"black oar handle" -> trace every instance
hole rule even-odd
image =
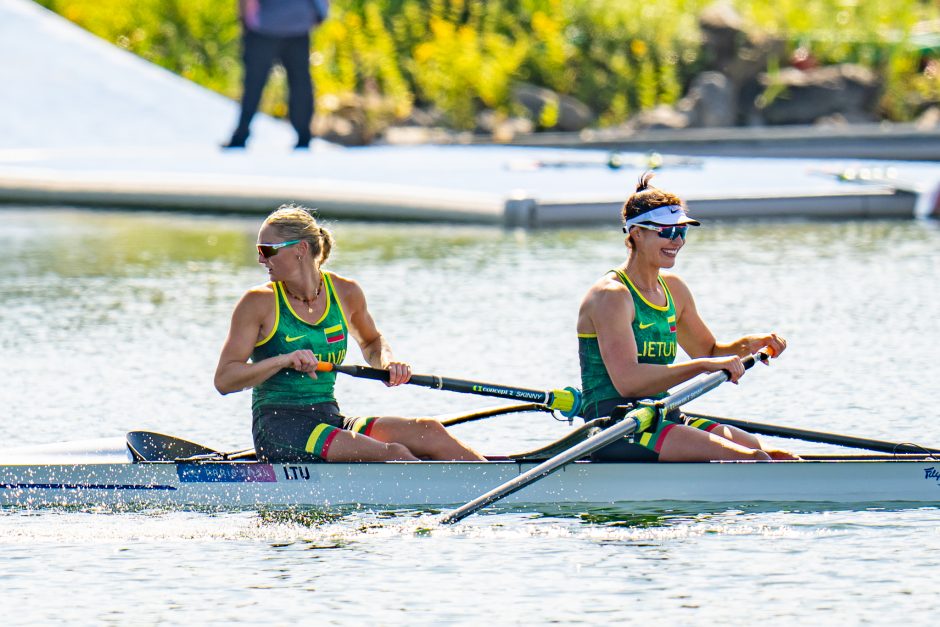
[[[576,415],[580,407],[580,391],[574,388],[546,391],[506,386],[495,384],[431,375],[413,374],[407,383],[428,388],[508,399],[545,405],[569,417]],[[388,370],[356,365],[338,365],[325,362],[319,362],[316,369],[321,372],[333,371],[357,377],[389,382],[389,374]]]
[[[742,359],[742,362],[745,370],[749,369],[759,361],[767,363],[772,356],[772,352],[768,347],[756,353],[748,355]]]
[[[769,347],[754,354],[749,355],[742,360],[744,364],[744,368],[748,369],[754,365],[758,360],[762,362],[767,363],[773,356],[773,351]]]

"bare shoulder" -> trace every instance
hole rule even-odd
[[[270,299],[274,292],[274,284],[270,282],[265,283],[253,286],[248,289],[243,296],[243,300],[253,300]]]
[[[677,309],[680,313],[688,307],[694,308],[694,300],[690,289],[683,279],[674,273],[661,272],[661,275],[672,295]]]
[[[674,295],[686,295],[690,294],[690,290],[684,280],[676,274],[669,272],[661,271],[660,274],[667,286]]]
[[[362,289],[358,282],[351,278],[345,277],[330,271],[325,271],[329,276],[336,291],[340,293],[341,296],[351,296],[363,293]]]
[[[618,300],[629,296],[629,288],[613,274],[606,274],[597,280],[589,289],[584,299],[583,303],[597,305],[605,303],[611,300]]]
[[[344,308],[348,310],[353,310],[357,309],[365,303],[365,295],[359,283],[353,279],[339,275],[333,272],[327,271],[329,275],[335,290]]]
[[[580,305],[577,327],[578,333],[596,333],[609,319],[624,317],[632,320],[633,312],[633,303],[629,290],[615,275],[607,274],[599,279],[589,288]]]
[[[247,312],[263,313],[271,308],[274,292],[274,287],[272,283],[268,282],[254,286],[248,289],[242,297],[235,309]]]

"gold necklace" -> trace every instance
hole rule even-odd
[[[638,291],[648,294],[654,294],[658,295],[660,283],[658,277],[657,278],[651,287],[645,287],[640,285],[638,281],[635,280],[627,275],[631,281]],[[625,269],[624,271],[625,275],[626,273]]]
[[[323,287],[323,278],[321,272],[319,283],[314,295],[311,299],[302,298],[293,293],[288,287],[286,283],[283,282],[284,288],[288,295],[298,301],[302,302],[307,308],[307,314],[313,313],[313,306],[316,302]]]

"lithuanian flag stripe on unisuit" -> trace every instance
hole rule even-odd
[[[324,329],[324,333],[327,343],[333,343],[341,341],[345,339],[345,336],[342,323],[337,325]]]
[[[372,429],[377,418],[375,417],[356,418],[351,429],[353,432],[360,433],[370,437]]]
[[[657,432],[649,432],[642,434],[637,443],[646,448],[659,453],[666,436],[673,427],[678,426],[672,422]]]
[[[689,420],[686,424],[697,429],[707,431],[705,432],[710,432],[720,424],[714,421],[703,418],[698,418]]]
[[[326,458],[329,446],[341,429],[324,423],[321,423],[312,430],[305,447],[305,451],[313,454],[325,460]]]
[[[676,319],[675,315],[674,315],[667,317],[667,323],[669,324],[670,328],[670,332],[675,332],[677,331],[676,324]]]

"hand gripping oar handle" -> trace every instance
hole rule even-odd
[[[413,374],[407,383],[428,388],[537,403],[558,411],[567,417],[575,416],[580,408],[581,395],[578,389],[570,387],[558,390],[544,391],[522,388],[430,375]],[[317,363],[317,372],[338,372],[355,377],[386,381],[390,380],[388,370],[356,365],[338,365],[323,361]]]
[[[490,491],[443,516],[439,521],[444,524],[455,523],[484,507],[504,498],[541,479],[570,463],[587,456],[616,441],[637,431],[642,431],[650,427],[657,418],[719,386],[731,377],[727,371],[719,371],[710,374],[699,382],[691,384],[656,402],[646,403],[628,413],[623,420]],[[769,352],[761,352],[747,357],[743,360],[745,369],[749,369],[758,360],[765,361],[770,358]]]
[[[661,407],[664,415],[715,388],[731,378],[729,372],[722,370],[709,375],[699,382],[685,387],[654,404]],[[742,359],[744,369],[748,370],[758,361],[766,363],[773,355],[773,351],[766,347],[759,352],[748,356]]]

